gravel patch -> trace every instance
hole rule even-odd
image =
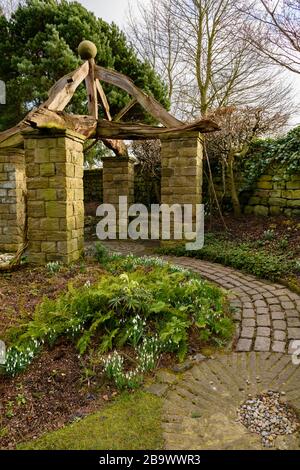
[[[276,437],[280,435],[291,435],[299,429],[299,421],[296,412],[288,404],[284,402],[284,394],[279,392],[268,391],[255,397],[251,397],[238,408],[238,417],[237,421],[241,423],[252,432],[260,435],[262,439],[262,445],[265,447],[273,447]]]

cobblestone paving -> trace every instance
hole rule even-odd
[[[236,352],[251,351],[287,353],[292,353],[292,344],[294,340],[300,340],[300,296],[282,285],[260,280],[252,276],[221,265],[187,257],[163,257],[168,261],[200,273],[203,277],[229,291],[230,301],[234,311],[234,319],[237,325],[235,346]],[[150,255],[154,246],[139,243],[125,242],[110,242],[106,245],[111,249],[125,253],[133,253],[137,255]]]
[[[220,354],[213,358],[204,359],[182,374],[174,374],[169,371],[158,371],[157,381],[149,387],[149,391],[165,398],[163,417],[163,427],[166,450],[191,450],[206,449],[229,450],[262,449],[261,439],[258,435],[251,433],[237,421],[237,408],[249,397],[268,390],[281,392],[282,398],[296,409],[300,411],[300,366],[294,365],[290,355],[292,342],[300,339],[300,297],[281,285],[264,281],[227,267],[186,257],[163,257],[168,261],[195,271],[228,291],[237,327],[236,340],[234,344],[235,352],[227,354]],[[128,242],[110,242],[106,246],[113,251],[117,251],[127,254],[131,253],[140,256],[153,254],[153,246]],[[300,449],[300,437],[297,433],[289,436],[279,436],[274,443],[274,448],[285,450]]]
[[[190,450],[203,449],[262,449],[261,440],[259,436],[250,432],[241,424],[237,422],[237,409],[247,398],[268,390],[278,391],[282,393],[282,398],[294,407],[300,410],[300,367],[293,365],[290,356],[278,353],[244,352],[220,355],[212,359],[204,360],[179,377],[168,372],[158,374],[158,381],[169,384],[164,405],[163,427],[166,449]],[[300,449],[299,433],[293,435],[278,437],[274,443],[276,448],[287,449]]]

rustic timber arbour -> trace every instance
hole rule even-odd
[[[211,120],[201,119],[189,124],[183,123],[167,112],[156,100],[139,89],[128,77],[113,70],[108,70],[95,64],[97,49],[91,41],[83,41],[79,47],[79,54],[85,62],[76,70],[61,78],[50,90],[48,100],[31,112],[15,127],[0,133],[0,251],[24,250],[28,246],[29,261],[39,264],[55,260],[70,262],[79,258],[83,248],[84,222],[83,197],[83,144],[86,139],[101,139],[106,146],[113,150],[116,156],[104,162],[104,176],[103,187],[105,203],[116,203],[119,196],[127,196],[131,202],[133,187],[133,167],[124,140],[162,139],[162,203],[201,203],[202,164],[202,148],[201,133],[217,131],[219,127]],[[120,88],[131,96],[131,101],[113,118],[110,112],[109,104],[102,87],[101,81]],[[84,80],[87,88],[89,115],[73,115],[63,112],[77,88]],[[159,123],[159,126],[122,122],[121,120],[137,102]],[[98,119],[98,107],[101,103],[106,119]]]

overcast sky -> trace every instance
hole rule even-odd
[[[105,21],[110,22],[114,21],[117,24],[122,28],[126,25],[126,16],[128,9],[129,4],[135,9],[138,1],[142,2],[146,4],[149,0],[79,0],[88,10],[92,11],[99,17],[103,18]],[[295,100],[300,103],[300,75],[292,73],[287,73],[287,75],[292,82],[294,83],[295,87]],[[299,115],[292,119],[292,125],[298,124],[300,123],[300,119]]]
[[[102,18],[108,22],[112,22],[113,21],[122,27],[126,22],[126,13],[128,9],[128,4],[130,3],[134,9],[136,6],[138,0],[80,0],[80,4],[81,3],[88,9],[94,12],[97,16]],[[149,0],[140,0],[145,3]]]

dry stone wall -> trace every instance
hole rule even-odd
[[[22,246],[23,240],[25,216],[25,202],[26,186],[25,163],[24,150],[14,149],[12,150],[0,150],[0,251],[7,252],[15,252]]]
[[[266,216],[283,214],[289,217],[300,215],[300,174],[288,174],[282,169],[270,168],[266,174],[260,177],[254,188],[253,194],[245,208],[245,213]]]

